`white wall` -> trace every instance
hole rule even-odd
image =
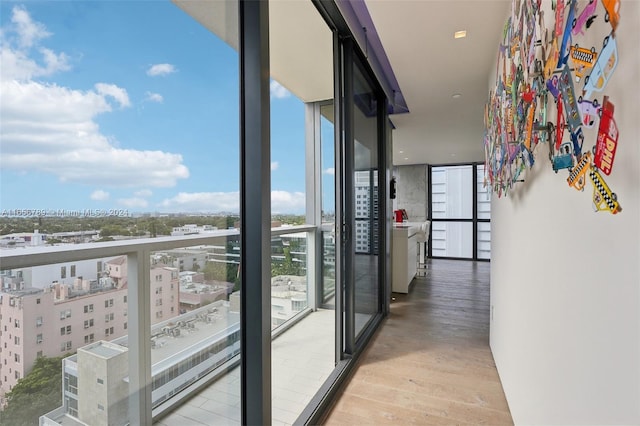
[[[566,184],[567,171],[554,174],[546,157],[546,146],[539,147],[536,164],[524,183],[506,199],[492,199],[491,330],[490,343],[514,421],[518,424],[640,424],[640,115],[639,111],[640,81],[640,36],[637,28],[640,21],[640,2],[623,0],[621,7],[622,17],[617,33],[620,62],[605,92],[615,106],[615,116],[620,132],[619,144],[613,171],[606,181],[619,198],[623,211],[615,216],[607,212],[594,213],[591,204],[591,181],[581,194]],[[606,30],[600,2],[596,21],[587,34],[599,34]],[[585,147],[591,148],[595,140],[595,132],[585,132]],[[594,37],[593,45],[601,46],[601,37]]]

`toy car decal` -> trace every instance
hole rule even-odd
[[[575,0],[570,0],[569,6],[569,12],[561,44],[559,51],[559,58],[557,63],[556,68],[559,68],[566,64],[568,59],[569,53],[569,48],[571,41],[571,23],[573,22],[575,11]],[[561,3],[562,0],[558,2]]]
[[[592,182],[594,188],[593,195],[593,204],[595,211],[609,210],[612,214],[616,214],[622,211],[622,209],[617,200],[616,194],[612,192],[600,174],[595,167],[591,167],[589,171],[589,176]]]
[[[582,148],[584,140],[584,136],[581,128],[578,128],[576,132],[571,132],[570,134],[573,146],[573,149],[575,157],[579,160],[581,158],[582,154]]]
[[[546,86],[549,92],[550,93],[551,93],[553,97],[557,99],[559,93],[559,89],[558,84],[559,83],[557,74],[555,75],[548,80],[547,81]]]
[[[580,114],[577,105],[573,82],[570,76],[570,70],[566,63],[559,79],[559,86],[562,94],[562,98],[564,102],[566,121],[571,132],[575,133],[581,124]]]
[[[618,61],[618,53],[616,40],[612,33],[603,40],[603,47],[595,63],[589,76],[585,77],[585,81],[583,91],[583,98],[590,98],[594,91],[602,91],[606,85],[617,65]]]
[[[556,5],[555,28],[555,36],[559,38],[563,34],[564,12],[564,0],[558,0]]]
[[[591,167],[591,162],[592,158],[591,153],[587,151],[582,157],[576,166],[570,169],[570,173],[567,179],[568,185],[571,187],[573,187],[579,191],[583,191],[586,184],[586,175],[589,171]]]
[[[551,43],[551,47],[545,63],[545,66],[543,70],[543,77],[547,80],[550,78],[553,72],[556,68],[557,63],[559,58],[559,52],[557,44],[557,40],[554,36]]]
[[[535,103],[530,106],[528,111],[527,118],[525,134],[524,139],[524,144],[526,149],[530,150],[531,148],[532,134],[534,118],[535,114],[536,105]]]
[[[614,33],[617,28],[619,22],[620,16],[619,14],[620,2],[619,0],[602,0],[603,5],[606,11],[605,18],[605,22],[610,22],[612,29]]]
[[[601,113],[602,106],[598,104],[598,102],[595,98],[593,101],[585,100],[579,95],[578,102],[578,108],[580,112],[582,119],[582,124],[585,128],[589,128],[593,127],[595,120]]]
[[[575,77],[575,81],[579,82],[584,74],[593,67],[593,63],[594,64],[598,55],[594,46],[590,49],[581,48],[578,44],[576,44],[570,48],[570,57],[575,67],[574,71]]]
[[[593,20],[596,9],[597,4],[597,0],[589,0],[589,2],[581,12],[578,17],[573,20],[572,25],[572,35],[575,36],[579,34],[584,34],[583,29],[586,24],[587,28],[588,28]],[[589,21],[591,18],[591,22]]]
[[[566,142],[561,144],[559,152],[553,157],[552,162],[552,166],[553,170],[557,173],[561,169],[567,169],[572,167],[573,163],[572,146],[570,142]]]
[[[613,117],[614,107],[606,96],[603,101],[602,114],[600,121],[599,129],[595,148],[594,165],[606,175],[610,175],[614,163],[618,139],[618,129],[615,121]]]

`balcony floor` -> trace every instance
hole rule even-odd
[[[428,277],[415,279],[409,294],[394,294],[390,314],[361,357],[353,375],[326,419],[326,425],[403,424],[513,424],[489,345],[489,263],[432,259],[430,263]]]
[[[273,340],[272,345],[272,405],[273,425],[290,425],[295,421],[325,380],[334,369],[335,315],[334,310],[319,310],[311,313]],[[227,425],[240,424],[240,368],[238,367],[197,394],[172,412],[155,423],[156,426],[178,426]]]

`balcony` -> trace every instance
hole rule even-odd
[[[194,235],[9,250],[0,252],[4,275],[23,269],[85,261],[108,264],[109,260],[125,257],[126,261],[113,261],[127,268],[126,280],[98,273],[97,279],[106,286],[104,292],[97,288],[84,292],[81,283],[76,282],[77,295],[71,291],[63,293],[58,282],[57,302],[85,304],[94,299],[95,313],[69,308],[69,321],[80,320],[82,324],[95,315],[98,340],[87,345],[87,338],[73,348],[74,354],[64,359],[61,406],[48,413],[39,413],[41,425],[96,424],[101,417],[134,423],[149,400],[153,418],[160,424],[185,424],[184,419],[200,419],[207,424],[240,424],[240,284],[202,282],[201,265],[178,272],[168,264],[180,262],[176,256],[167,257],[167,253],[179,253],[181,249],[209,253],[203,257],[208,271],[220,266],[237,271],[239,230],[223,230]],[[333,276],[334,260],[330,231],[322,232],[317,226],[302,226],[272,228],[272,277],[269,290],[272,298],[272,408],[274,424],[293,424],[335,368],[335,314],[330,305],[334,290]],[[116,329],[101,341],[102,305],[109,319],[108,330],[115,324]],[[316,246],[328,253],[321,268]],[[12,291],[16,299],[30,289]],[[74,333],[85,334],[81,326],[73,328]],[[164,304],[155,302],[161,295],[167,299]],[[155,287],[160,282],[164,282],[166,287]],[[161,271],[165,271],[168,278],[161,277]],[[124,331],[117,328],[124,321]],[[41,292],[56,291],[50,287]],[[315,243],[323,235],[322,244]]]

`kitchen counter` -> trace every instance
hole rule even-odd
[[[417,272],[417,256],[418,252],[417,235],[423,222],[403,222],[393,224],[392,269],[392,291],[400,293],[408,293],[410,284]]]

